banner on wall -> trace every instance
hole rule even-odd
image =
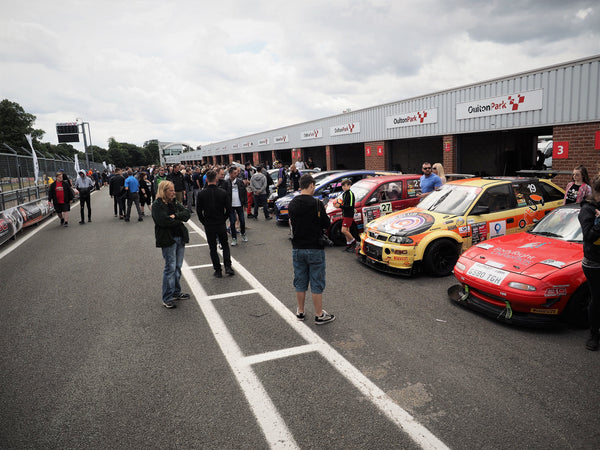
[[[10,208],[0,212],[0,246],[17,234],[21,229],[35,224],[47,217],[54,211],[52,206],[45,200],[36,200],[36,201]]]
[[[437,123],[437,115],[438,109],[434,108],[432,109],[423,110],[399,114],[392,116],[388,116],[385,118],[386,124],[386,128],[389,129],[403,127],[423,125]]]
[[[543,90],[533,90],[497,97],[467,102],[456,105],[456,117],[458,120],[479,117],[515,113],[542,109],[543,103]]]

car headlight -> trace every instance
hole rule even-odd
[[[508,286],[513,288],[515,289],[527,291],[536,291],[535,287],[524,283],[512,281],[508,283]]]
[[[388,241],[392,243],[403,244],[411,244],[414,242],[411,238],[403,236],[390,236],[388,240]]]
[[[457,269],[461,271],[464,271],[466,268],[467,267],[463,264],[459,262],[456,262],[455,267]]]

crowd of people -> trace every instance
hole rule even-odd
[[[52,203],[62,226],[69,227],[70,204],[78,192],[80,200],[80,224],[85,224],[85,212],[89,223],[92,217],[90,194],[92,190],[107,185],[114,204],[114,216],[126,222],[130,221],[132,205],[136,208],[138,221],[143,221],[146,209],[150,209],[155,225],[156,246],[162,249],[165,261],[162,298],[165,308],[176,308],[176,301],[191,297],[181,291],[180,280],[185,244],[190,240],[184,223],[195,213],[205,228],[215,278],[221,278],[223,274],[218,248],[222,250],[225,275],[234,276],[229,247],[229,235],[232,247],[238,245],[238,230],[242,242],[247,242],[246,219],[257,219],[262,208],[265,220],[272,219],[266,203],[270,185],[274,183],[267,171],[268,165],[254,166],[237,162],[226,166],[209,164],[186,166],[182,164],[121,169],[96,175],[81,170],[73,183],[61,169],[49,186],[48,201]],[[294,281],[298,304],[296,313],[298,320],[305,320],[304,305],[306,293],[310,284],[315,313],[315,324],[328,323],[336,318],[322,309],[322,294],[325,287],[325,260],[324,245],[319,239],[329,220],[321,202],[315,201],[311,195],[316,183],[310,174],[301,175],[301,171],[314,165],[298,160],[288,168],[278,161],[274,162],[278,172],[275,188],[281,197],[291,190],[300,190],[300,195],[294,198],[288,207],[292,234]],[[581,203],[581,210],[579,216],[584,238],[582,266],[591,292],[590,313],[590,336],[586,342],[586,348],[597,351],[600,346],[600,221],[600,175],[591,181],[587,169],[581,165],[573,170],[572,179],[565,188],[564,204]],[[354,210],[354,198],[349,180],[345,180],[342,194],[338,201],[344,217],[343,232],[347,240],[346,251],[352,251],[357,243],[349,231]],[[422,166],[421,196],[426,196],[446,183],[443,165],[424,162]]]

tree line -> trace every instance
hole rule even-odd
[[[18,153],[25,155],[29,154],[21,148],[30,149],[25,137],[26,133],[31,135],[34,148],[37,152],[44,154],[48,158],[59,156],[74,159],[74,155],[78,154],[79,161],[85,160],[85,155],[74,148],[71,144],[63,143],[56,145],[49,142],[41,142],[46,133],[44,130],[34,128],[36,116],[26,112],[21,105],[4,98],[0,103],[0,144],[5,143]],[[159,149],[157,140],[147,140],[142,147],[124,142],[118,142],[115,138],[111,137],[108,142],[108,149],[93,145],[88,146],[88,158],[96,162],[105,162],[119,167],[136,166],[145,166],[159,163]],[[8,150],[4,147],[0,147],[0,154]]]

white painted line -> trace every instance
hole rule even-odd
[[[212,303],[206,299],[206,293],[196,277],[184,261],[182,268],[182,274],[194,294],[198,304],[203,312],[216,340],[232,370],[261,428],[270,447],[276,449],[295,449],[299,448],[292,435],[260,381],[250,366],[245,361],[244,356]]]
[[[409,413],[398,405],[383,391],[318,335],[302,322],[298,321],[294,313],[290,310],[269,291],[243,266],[232,257],[232,265],[238,276],[243,277],[284,320],[292,327],[310,344],[318,348],[318,352],[351,383],[370,401],[413,440],[424,449],[449,449],[446,445],[422,425],[415,420]],[[196,230],[200,236],[206,239],[205,234],[198,225],[189,220],[188,224]],[[223,327],[232,343],[239,350],[215,309],[220,323]],[[194,282],[202,289],[195,277]],[[265,434],[271,429],[262,429]],[[240,361],[234,361],[239,365],[244,364]],[[261,418],[257,417],[262,428],[262,426]],[[282,420],[283,425],[288,433],[287,428]],[[207,303],[214,309],[214,305]],[[190,276],[186,280],[192,276],[189,270]]]
[[[313,352],[317,352],[319,349],[318,345],[314,344],[307,344],[305,345],[299,346],[285,349],[268,352],[260,354],[251,355],[244,358],[246,364],[252,365],[277,359],[286,358],[292,356]]]
[[[186,248],[202,247],[206,247],[209,245],[207,244],[194,244],[192,245],[186,245]]]
[[[207,297],[207,300],[213,300],[225,298],[234,297],[244,295],[248,295],[253,294],[258,292],[258,290],[254,289],[250,289],[252,290],[248,290],[218,294]]]

